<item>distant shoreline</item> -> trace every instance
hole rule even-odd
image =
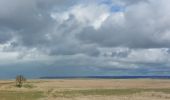
[[[84,79],[170,79],[170,76],[48,76],[44,77],[40,77],[40,79],[75,79],[79,78]]]

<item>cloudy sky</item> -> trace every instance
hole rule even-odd
[[[0,0],[0,78],[11,78],[18,74],[22,74],[26,76],[35,78],[42,76],[78,76],[101,75],[170,75],[170,4],[170,0]]]

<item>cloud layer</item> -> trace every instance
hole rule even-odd
[[[51,73],[54,75],[74,75],[73,73],[77,72],[77,75],[81,75],[81,71],[85,73],[84,75],[92,74],[97,75],[115,75],[120,74],[125,70],[143,74],[143,71],[153,73],[158,71],[162,68],[169,70],[170,60],[170,16],[169,12],[170,8],[170,0],[161,0],[157,1],[153,0],[136,0],[138,1],[130,0],[95,0],[93,1],[89,0],[85,1],[81,0],[64,0],[60,1],[52,0],[12,0],[0,0],[0,62],[0,68],[7,70],[13,67],[17,69],[23,69],[18,72],[26,70],[30,71],[41,68],[43,72],[36,73],[36,75],[43,75]],[[63,70],[61,74],[57,71],[51,71],[54,70]]]

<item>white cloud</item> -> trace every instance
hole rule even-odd
[[[167,48],[163,48],[161,49],[146,49],[134,50],[130,53],[126,59],[133,62],[150,63],[170,63],[170,59],[168,58],[170,58],[170,54],[167,52],[168,50]]]
[[[92,26],[96,29],[100,28],[100,27],[105,20],[107,19],[110,14],[109,10],[111,9],[106,5],[100,5],[96,3],[91,3],[93,4],[82,4],[76,5],[72,7],[67,11],[63,12],[56,12],[58,13],[53,12],[51,15],[51,17],[55,19],[58,22],[62,23],[64,21],[68,20],[70,16],[74,16],[76,21],[78,22],[76,23],[80,23],[81,26]]]

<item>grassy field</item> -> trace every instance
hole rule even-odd
[[[42,92],[25,92],[11,91],[0,91],[0,100],[36,100],[40,98],[44,97]]]
[[[73,79],[65,80],[67,79],[63,80],[32,80],[28,81],[24,84],[22,88],[19,88],[15,86],[15,82],[13,80],[5,81],[0,80],[0,100],[170,100],[170,80],[156,80],[148,79],[128,80],[105,80],[99,79],[95,80],[89,79]]]
[[[92,90],[88,89],[90,90],[79,90],[63,91],[58,91],[53,94],[54,97],[69,97],[84,96],[90,96],[88,95],[93,96],[98,96],[96,95],[105,96],[122,96],[135,94],[145,92],[158,92],[158,93],[160,92],[168,94],[170,94],[170,89],[90,89]]]

